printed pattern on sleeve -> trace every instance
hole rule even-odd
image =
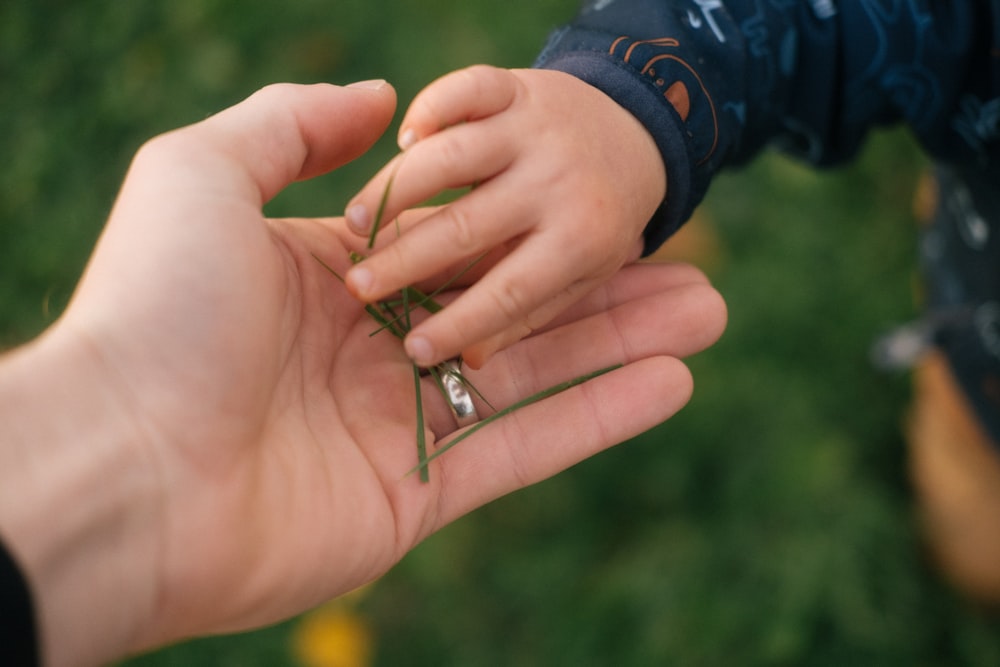
[[[607,93],[642,121],[657,141],[671,180],[666,201],[646,232],[647,251],[652,251],[683,223],[703,197],[713,174],[725,166],[745,162],[770,144],[818,165],[836,164],[854,156],[872,127],[905,121],[932,155],[943,162],[993,164],[1000,149],[1000,0],[850,0],[588,0],[570,25],[554,33],[535,66],[566,71]]]

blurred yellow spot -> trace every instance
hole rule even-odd
[[[335,602],[316,609],[302,617],[294,631],[292,640],[294,654],[303,667],[368,667],[371,663],[373,640],[372,631],[364,619],[343,605]]]

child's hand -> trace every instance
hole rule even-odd
[[[565,73],[541,70],[506,70],[477,65],[445,76],[424,89],[413,101],[400,127],[399,144],[405,151],[377,174],[347,206],[347,219],[356,233],[368,234],[390,178],[393,182],[379,224],[397,234],[390,221],[403,211],[447,189],[473,185],[475,189],[420,221],[347,273],[347,285],[362,300],[373,301],[495,249],[505,249],[506,255],[461,297],[414,328],[405,342],[407,352],[417,364],[429,365],[460,354],[471,367],[478,367],[497,351],[537,329],[641,252],[641,232],[665,195],[666,176],[658,149],[643,125],[603,93]]]

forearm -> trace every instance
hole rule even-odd
[[[0,534],[24,570],[32,590],[43,661],[52,665],[93,664],[119,657],[129,649],[139,621],[155,602],[155,541],[150,534],[157,524],[150,465],[143,460],[117,397],[111,395],[101,380],[100,359],[67,337],[51,334],[0,358]]]

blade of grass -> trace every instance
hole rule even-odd
[[[437,303],[434,299],[453,284],[486,257],[487,253],[484,253],[472,260],[463,268],[428,295],[424,295],[418,289],[410,287],[418,294],[422,296],[417,306],[425,307],[432,312],[438,312],[429,307],[424,306],[424,302],[429,302],[439,310],[444,307]]]
[[[425,463],[427,459],[426,436],[424,426],[424,417],[422,405],[422,385],[420,377],[420,368],[415,364],[411,363],[414,380],[415,390],[416,432],[416,438],[418,462],[420,469],[420,481],[426,484],[429,480],[429,470]],[[409,302],[408,293],[403,291],[403,316],[405,320],[405,327],[408,332],[411,327],[411,320],[410,315],[411,307]]]
[[[410,474],[417,472],[439,456],[489,424],[518,410],[579,385],[621,367],[621,365],[615,365],[592,372],[553,386],[519,401],[471,426],[441,447],[408,472]]]
[[[446,388],[441,377],[441,371],[440,366],[433,366],[426,369],[428,373],[434,380],[440,393],[447,399],[448,395]]]
[[[419,367],[415,364],[411,364],[413,372],[416,400],[416,438],[418,461],[418,466],[414,469],[419,469],[421,482],[429,482],[429,473],[425,431],[424,424],[424,417],[422,407],[422,396],[420,372]]]
[[[436,313],[443,309],[443,306],[434,299],[471,269],[486,256],[485,252],[484,254],[471,261],[468,265],[445,282],[428,295],[418,289],[410,286],[403,289],[411,291],[410,298],[416,297],[416,302],[413,307],[415,308],[422,307],[432,314]],[[372,333],[377,333],[382,330],[380,328]]]
[[[325,262],[318,256],[314,253],[311,253],[312,257],[323,267],[337,279],[342,283],[344,283],[344,279],[338,272]]]
[[[401,155],[389,177],[382,195],[370,233],[367,246],[370,249],[374,247],[375,239],[381,225],[382,219],[389,197],[394,180],[402,161]]]
[[[404,340],[407,332],[394,325],[372,304],[366,304],[364,307],[366,311],[376,322],[382,325],[381,330],[387,329],[393,335],[399,339]]]
[[[366,311],[378,324],[382,325],[380,330],[387,329],[395,336],[401,339],[405,338],[406,332],[401,330],[394,322],[387,318],[372,304],[366,304],[364,307]],[[345,281],[335,270],[314,253],[312,253],[313,258],[330,273],[342,283]]]
[[[401,315],[397,314],[396,310],[386,301],[378,301],[376,306],[383,319],[384,325],[377,331],[380,331],[386,327],[400,331],[405,334],[409,332],[409,326],[405,324],[404,319]],[[375,335],[373,332],[369,336]]]

